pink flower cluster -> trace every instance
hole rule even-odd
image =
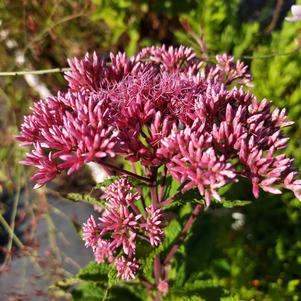
[[[164,234],[163,230],[162,215],[160,209],[155,209],[151,207],[146,208],[145,216],[142,215],[134,203],[140,199],[139,193],[133,192],[133,187],[126,178],[121,178],[109,186],[106,191],[104,196],[107,202],[107,207],[97,222],[92,215],[83,226],[83,237],[86,247],[91,247],[95,255],[95,259],[98,263],[102,263],[107,259],[109,263],[113,263],[117,269],[119,277],[126,280],[133,279],[139,267],[135,254],[137,239],[140,238],[146,240],[153,246],[158,246],[162,241]]]
[[[27,156],[24,164],[36,166],[38,171],[33,178],[37,183],[37,187],[46,183],[65,170],[70,174],[88,162],[93,161],[101,163],[104,158],[122,155],[133,162],[140,161],[145,167],[166,165],[170,174],[185,186],[184,191],[196,186],[208,205],[212,197],[219,199],[218,189],[228,183],[237,182],[240,177],[248,178],[252,184],[254,196],[258,197],[260,189],[276,194],[281,193],[280,188],[284,187],[293,191],[297,198],[301,199],[301,181],[296,179],[297,174],[292,165],[292,159],[287,158],[280,152],[286,147],[288,139],[284,137],[281,129],[292,124],[286,120],[286,112],[273,107],[271,102],[265,99],[260,101],[244,88],[250,83],[250,76],[245,65],[226,55],[216,56],[216,65],[199,60],[191,49],[181,46],[177,48],[163,46],[145,48],[129,59],[124,53],[111,54],[109,63],[95,54],[68,61],[72,70],[64,75],[70,85],[68,91],[39,102],[34,105],[32,115],[26,116],[19,139],[25,145],[30,145],[34,148]],[[145,228],[156,221],[146,220]],[[129,223],[138,222],[132,219]]]

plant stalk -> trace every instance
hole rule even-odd
[[[152,181],[150,178],[144,177],[131,172],[123,169],[117,166],[111,164],[107,162],[101,161],[96,162],[103,166],[110,168],[112,170],[114,170],[122,174],[124,174],[140,180],[149,183],[153,182]]]
[[[176,242],[171,249],[165,259],[164,264],[165,265],[169,264],[169,263],[171,259],[179,248],[185,238],[187,233],[192,226],[193,224],[200,212],[203,207],[203,205],[198,204],[194,209],[191,215],[187,221],[181,233]]]
[[[160,207],[168,206],[169,205],[174,201],[180,198],[183,194],[183,193],[184,192],[180,191],[178,192],[174,195],[172,196],[160,203]]]

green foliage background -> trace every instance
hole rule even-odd
[[[301,43],[301,23],[288,23],[283,19],[293,1],[285,1],[274,25],[270,28],[277,1],[203,0],[174,0],[148,1],[144,0],[40,1],[17,1],[1,0],[0,5],[0,40],[0,71],[65,67],[67,57],[83,55],[87,51],[95,50],[106,55],[110,51],[124,50],[130,55],[143,46],[163,43],[176,45],[181,43],[194,47],[199,54],[201,49],[189,32],[185,31],[181,24],[188,25],[199,36],[203,34],[207,45],[209,57],[225,51],[247,62],[254,78],[253,91],[258,97],[272,99],[276,105],[287,108],[290,119],[295,121],[295,125],[289,132],[291,139],[288,153],[294,156],[297,168],[301,171],[301,52],[299,48]],[[185,247],[180,250],[173,264],[172,277],[172,290],[165,300],[266,300],[301,300],[301,205],[289,192],[279,196],[270,196],[263,193],[260,199],[254,201],[247,184],[243,184],[238,188],[230,188],[225,195],[230,199],[253,201],[251,205],[237,208],[212,208],[203,215],[193,229]],[[17,164],[22,152],[16,145],[13,138],[31,102],[38,99],[37,92],[30,88],[21,77],[0,77],[0,182],[2,189],[14,195]],[[96,267],[92,266],[78,274],[74,281],[81,282],[76,286],[72,283],[58,283],[60,287],[72,292],[74,300],[99,300],[99,296],[108,294],[108,300],[145,300],[144,292],[135,283],[127,286],[115,283],[114,278],[100,280],[89,276]],[[61,74],[49,74],[39,77],[52,92],[64,87],[65,83]],[[233,212],[244,213],[244,224],[237,228],[231,227],[235,221],[232,217]],[[24,64],[16,64],[15,55],[21,50],[27,59]],[[7,38],[16,41],[16,45],[10,49],[6,44]],[[177,225],[173,225],[173,232],[185,221],[180,217]],[[28,176],[24,176],[23,182],[27,181]],[[99,275],[107,273],[99,270]]]

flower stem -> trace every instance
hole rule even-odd
[[[151,195],[152,204],[156,209],[158,206],[158,200],[157,183],[157,172],[158,168],[152,168],[150,176],[152,182],[151,183],[150,189]]]
[[[158,200],[157,181],[157,176],[158,168],[154,167],[150,169],[150,177],[152,181],[150,188],[151,197],[152,203],[152,204],[156,209],[158,206]],[[160,256],[160,254],[159,254],[155,256],[154,263],[154,273],[156,285],[157,287],[159,283],[161,278],[162,268]],[[160,301],[160,296],[158,292],[157,292],[155,297],[154,300],[156,301]]]
[[[137,215],[141,215],[141,219],[144,223],[145,221],[145,219],[141,213],[141,212],[137,206],[133,203],[133,204],[130,205],[132,209],[135,213]]]
[[[158,284],[160,280],[161,276],[161,267],[160,256],[158,255],[157,254],[154,260],[154,272],[156,283]]]
[[[140,280],[142,284],[146,289],[150,290],[154,288],[153,284],[151,284],[143,275],[142,277],[141,275]]]
[[[177,241],[173,246],[166,257],[164,264],[165,265],[169,264],[169,263],[171,259],[178,249],[185,238],[187,233],[193,224],[200,212],[203,207],[203,205],[198,204],[194,209],[191,215],[187,221]]]
[[[165,184],[166,182],[167,168],[168,167],[164,166],[164,171],[163,169],[161,181],[159,189],[159,202],[162,202],[164,195]]]
[[[156,255],[155,259],[154,260],[154,274],[157,288],[161,278],[161,273],[162,269],[160,255]],[[161,300],[159,291],[157,291],[154,298],[154,301],[159,301]]]
[[[98,161],[99,164],[109,168],[112,170],[114,170],[122,174],[124,174],[140,180],[143,181],[150,183],[153,181],[149,178],[138,175],[129,171],[123,169],[117,166],[111,164],[107,162],[102,161]]]
[[[139,193],[140,193],[140,197],[143,207],[144,213],[145,211],[146,205],[145,200],[143,195],[143,191],[141,187],[139,186],[137,187],[136,188]],[[131,168],[133,173],[137,174],[137,170],[134,163],[130,161]]]
[[[168,206],[169,205],[174,201],[180,198],[183,194],[183,193],[184,192],[180,191],[178,192],[174,195],[172,196],[160,203],[160,207]]]

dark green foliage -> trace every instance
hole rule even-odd
[[[145,292],[138,287],[133,288],[133,284],[118,283],[115,270],[110,267],[106,264],[101,265],[91,261],[86,267],[82,268],[76,276],[72,278],[68,278],[62,281],[57,282],[51,289],[59,289],[72,295],[73,300],[79,301],[83,301],[90,300],[88,301],[111,300],[118,300],[139,301]]]
[[[79,279],[95,281],[108,281],[108,276],[110,269],[108,265],[104,264],[100,265],[95,262],[90,262],[87,266],[80,270],[77,276]]]
[[[95,283],[91,282],[82,282],[71,291],[71,294],[74,301],[81,301],[85,300],[90,301],[98,301],[105,296],[106,293],[107,292]]]

